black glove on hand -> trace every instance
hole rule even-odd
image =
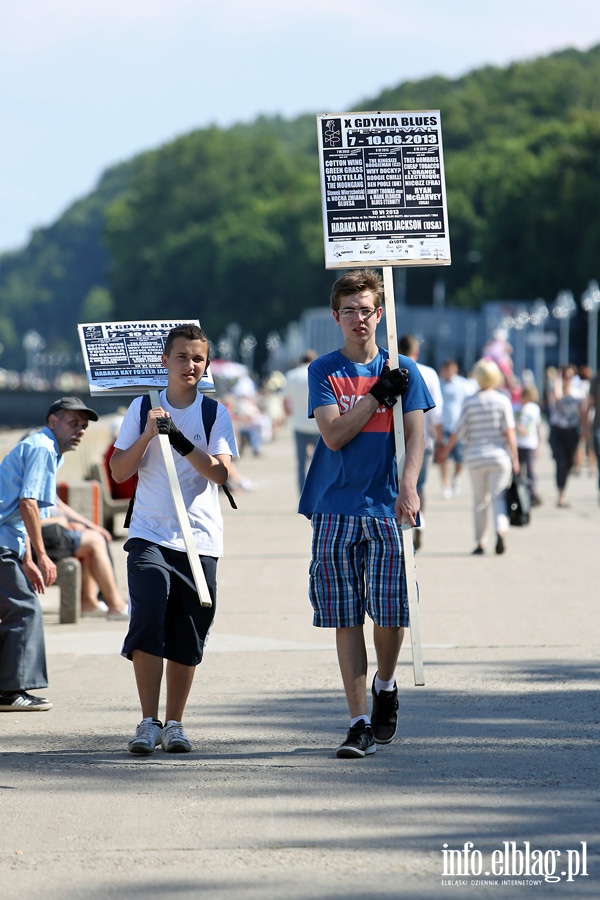
[[[195,445],[189,440],[185,436],[177,427],[170,417],[157,417],[156,420],[159,434],[166,434],[172,447],[183,457],[187,456],[193,450]]]
[[[404,394],[408,386],[408,370],[396,368],[392,370],[385,366],[379,379],[369,391],[379,403],[384,405],[389,408],[393,407],[397,401],[397,396]]]

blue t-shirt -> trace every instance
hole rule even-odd
[[[316,512],[387,518],[395,518],[395,502],[398,491],[398,481],[393,420],[393,410],[380,406],[359,434],[338,451],[331,451],[322,439],[318,439],[299,504],[299,512],[309,518]],[[338,350],[314,360],[309,367],[309,417],[320,406],[336,404],[342,415],[351,410],[370,389],[380,376],[388,357],[387,350],[378,347],[378,355],[368,364],[353,363]],[[409,369],[409,384],[402,401],[403,413],[434,408],[435,404],[415,363],[407,357],[400,356],[399,367]]]
[[[7,454],[0,464],[0,546],[17,552],[20,559],[25,551],[26,528],[21,515],[19,504],[20,499],[29,498],[36,500],[42,517],[45,509],[56,505],[56,473],[62,461],[55,435],[45,426],[43,429],[23,439]]]

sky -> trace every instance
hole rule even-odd
[[[52,224],[74,201],[92,191],[105,169],[199,127],[253,121],[258,115],[293,117],[303,114],[344,112],[385,88],[437,74],[453,79],[484,65],[503,66],[570,47],[586,50],[600,42],[600,22],[597,0],[507,0],[494,4],[468,0],[216,0],[0,0],[0,252],[25,246],[33,229]]]

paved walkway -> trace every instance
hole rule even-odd
[[[529,527],[510,531],[506,556],[474,557],[468,481],[460,498],[441,501],[437,469],[429,474],[427,531],[417,559],[426,686],[414,688],[408,644],[398,670],[401,698],[400,739],[363,761],[336,760],[334,752],[348,725],[331,633],[313,628],[306,590],[310,525],[297,515],[291,439],[283,432],[260,458],[243,457],[242,468],[258,489],[238,495],[238,512],[224,503],[227,555],[219,567],[219,614],[189,702],[186,726],[195,748],[189,756],[132,757],[125,748],[139,718],[131,664],[119,657],[124,625],[96,619],[65,627],[57,623],[57,589],[48,590],[45,601],[52,709],[49,713],[0,715],[0,896],[5,900],[104,900],[108,898],[212,898],[230,900],[525,897],[535,888],[525,884],[475,886],[479,850],[484,881],[495,851],[515,851],[515,862],[506,861],[516,881],[543,881],[554,859],[560,883],[539,883],[534,897],[600,897],[598,770],[598,627],[597,594],[600,547],[600,510],[596,481],[586,474],[569,480],[570,509],[557,510],[547,450],[541,463],[543,504]],[[529,879],[518,875],[518,851],[525,852],[526,843],[547,854]],[[450,850],[463,850],[466,841],[469,866],[462,880],[448,862]],[[105,442],[102,422],[86,437],[88,458]],[[121,584],[126,589],[122,539],[113,546]],[[567,882],[567,861],[578,862],[591,874]],[[84,460],[83,449],[67,457],[71,478]]]

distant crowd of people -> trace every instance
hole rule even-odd
[[[463,467],[467,468],[471,481],[474,507],[475,555],[483,555],[488,541],[488,518],[491,514],[494,531],[494,548],[497,555],[505,552],[508,526],[506,490],[514,475],[520,474],[528,486],[531,506],[538,506],[543,502],[539,488],[537,465],[543,439],[542,423],[547,420],[549,446],[555,463],[556,503],[559,508],[567,507],[566,491],[568,477],[586,468],[590,474],[598,473],[598,488],[600,492],[600,417],[595,416],[600,404],[600,379],[587,366],[547,368],[544,393],[540,399],[531,371],[524,372],[522,381],[515,376],[512,363],[512,350],[503,333],[498,330],[484,347],[481,358],[467,375],[460,374],[458,362],[451,358],[444,360],[438,371],[419,361],[420,343],[416,336],[407,334],[399,339],[399,352],[415,362],[436,406],[424,415],[425,449],[417,484],[420,501],[420,519],[414,533],[415,548],[419,550],[424,536],[426,504],[425,487],[432,464],[439,466],[442,498],[449,499],[461,493]],[[285,404],[295,438],[298,488],[301,494],[311,453],[319,436],[316,420],[307,417],[308,366],[317,355],[309,349],[298,365],[286,373]]]

